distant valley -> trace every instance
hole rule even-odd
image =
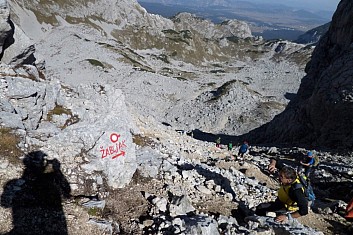
[[[235,7],[223,6],[208,6],[202,7],[194,5],[187,5],[163,3],[159,3],[156,1],[143,0],[138,2],[149,12],[155,14],[162,15],[163,17],[170,18],[181,12],[189,12],[201,18],[207,19],[215,23],[220,23],[228,19],[236,19],[245,21],[249,24],[254,36],[261,36],[266,39],[283,39],[293,41],[297,40],[299,36],[314,28],[327,23],[331,21],[332,13],[325,11],[315,13],[304,10],[296,10],[293,8],[282,5],[264,4],[255,4],[239,1]]]

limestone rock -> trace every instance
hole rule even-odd
[[[9,7],[8,9],[7,1],[5,0],[1,0],[0,3],[0,44],[1,50],[0,52],[1,56],[4,52],[3,49],[8,47],[11,42],[12,42],[13,38],[12,39],[13,29],[9,21],[10,11]],[[0,58],[1,61],[3,59],[1,58]]]

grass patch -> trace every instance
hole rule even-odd
[[[171,68],[163,67],[162,69],[161,67],[161,72],[171,74],[173,74],[173,70]]]
[[[212,64],[213,67],[221,68],[224,67],[220,64]]]
[[[169,30],[165,30],[161,31],[167,36],[165,37],[173,41],[178,42],[182,42],[188,44],[186,45],[190,45],[190,43],[186,40],[191,39],[192,39],[192,34],[190,30],[183,30],[179,32],[176,31],[171,29],[167,29]]]
[[[14,134],[12,129],[10,128],[6,128],[0,127],[0,156],[2,156],[6,157],[9,162],[13,164],[17,164],[21,162],[19,158],[23,153],[18,147],[18,143],[20,142],[20,138],[18,135]]]
[[[151,146],[153,143],[152,139],[148,137],[139,135],[133,135],[133,143],[135,143],[135,144],[143,147],[147,146]]]
[[[179,80],[180,81],[187,81],[187,79],[183,77],[179,76],[175,77],[173,77]]]
[[[177,43],[180,42],[184,43],[190,46],[190,43],[187,41],[181,38],[168,38],[171,40]]]
[[[168,34],[172,34],[176,35],[180,34],[176,31],[171,29],[166,29],[168,30],[162,30],[163,33]]]
[[[48,119],[48,121],[52,121],[53,114],[54,115],[60,115],[64,114],[69,115],[71,116],[72,114],[71,110],[69,109],[64,108],[63,106],[59,105],[56,104],[56,105],[53,110],[50,110],[47,115]]]
[[[227,40],[234,43],[239,43],[240,41],[239,37],[235,36],[230,36],[232,37],[227,37]]]
[[[169,59],[168,61],[168,56],[163,54],[161,54],[157,56],[157,60],[158,59],[166,63],[170,63]]]
[[[232,84],[237,82],[237,80],[232,80],[230,81],[229,81],[225,83],[215,91],[214,91],[211,93],[215,96],[213,98],[208,101],[208,102],[212,102],[217,100],[224,95],[228,93]]]
[[[128,55],[124,53],[122,53],[122,56],[125,58],[122,60],[120,60],[126,63],[129,63],[134,66],[134,69],[138,71],[143,71],[155,73],[155,72],[151,67],[144,65],[136,60],[132,58]],[[139,57],[140,60],[143,57]]]
[[[64,125],[59,128],[64,129],[66,128],[66,127],[74,124],[79,122],[80,119],[79,119],[78,115],[73,115],[70,109],[68,109],[60,105],[56,104],[56,105],[53,110],[50,110],[47,115],[47,121],[51,122],[53,119],[53,115],[57,115],[59,116],[64,114],[69,116],[70,117],[66,120]]]
[[[274,101],[266,101],[268,102],[264,102],[260,104],[260,108],[264,109],[271,110],[275,109],[280,110],[284,109],[286,106],[284,104]]]
[[[101,62],[97,60],[93,59],[86,59],[86,61],[87,61],[92,65],[93,65],[97,67],[105,68],[104,64]]]
[[[210,73],[215,73],[213,74],[221,73],[225,73],[225,70],[219,69],[217,70],[211,70]]]
[[[88,209],[88,213],[90,216],[99,217],[102,215],[102,210],[100,208],[94,207],[92,207]]]

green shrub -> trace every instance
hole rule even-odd
[[[64,114],[69,115],[71,116],[72,114],[71,110],[67,109],[60,105],[56,104],[56,105],[53,110],[50,110],[47,115],[48,119],[48,121],[52,121],[53,114],[54,115],[60,115]]]
[[[222,96],[226,94],[227,94],[227,91],[228,93],[232,84],[237,82],[237,80],[232,80],[230,81],[229,81],[225,83],[214,92],[213,91],[214,97],[208,101],[210,102],[215,101],[219,99]]]
[[[217,73],[225,73],[225,70],[219,69],[217,70],[212,70],[209,72],[214,73],[216,74]]]
[[[102,62],[99,61],[94,59],[87,59],[87,60],[90,64],[98,67],[105,68],[105,67]]]
[[[135,143],[135,144],[143,147],[147,146],[151,146],[153,142],[151,139],[151,138],[145,136],[137,135],[133,135],[133,143]]]
[[[98,217],[102,215],[102,210],[100,208],[94,207],[92,207],[88,209],[88,213],[91,217],[92,216]]]
[[[179,76],[175,77],[177,79],[180,81],[187,81],[187,79],[183,77]]]
[[[52,121],[53,115],[61,115],[65,114],[69,116],[69,117],[66,121],[64,125],[59,128],[63,129],[67,128],[66,127],[74,124],[78,122],[79,122],[80,119],[79,119],[78,115],[73,115],[71,110],[64,107],[60,105],[56,104],[56,105],[53,110],[50,110],[47,115],[47,119],[50,123]]]

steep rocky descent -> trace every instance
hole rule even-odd
[[[190,130],[196,128],[205,127],[204,131],[215,133],[220,132],[231,135],[237,135],[245,133],[250,129],[256,128],[272,119],[274,115],[282,111],[288,102],[287,93],[296,93],[300,79],[305,75],[301,68],[310,56],[312,48],[297,44],[284,41],[274,41],[267,42],[258,38],[251,38],[247,24],[233,20],[218,25],[199,19],[192,15],[184,13],[179,15],[173,19],[174,25],[169,25],[165,18],[158,23],[164,26],[157,29],[153,27],[144,27],[151,20],[149,14],[145,15],[143,23],[136,21],[134,30],[127,29],[132,26],[128,24],[121,28],[113,25],[111,27],[95,27],[100,32],[105,31],[105,35],[110,39],[116,34],[110,35],[112,27],[119,31],[117,35],[121,41],[111,40],[107,41],[72,30],[71,35],[66,34],[66,28],[78,28],[84,25],[92,27],[92,21],[88,23],[82,19],[77,21],[72,21],[70,16],[65,17],[66,23],[62,18],[73,13],[86,6],[78,3],[68,9],[64,7],[56,18],[61,26],[57,26],[47,19],[37,16],[42,14],[40,8],[34,10],[31,0],[25,3],[27,8],[34,11],[34,16],[27,20],[37,26],[29,29],[23,19],[29,15],[23,13],[22,2],[12,1],[11,5],[14,15],[21,18],[16,20],[20,26],[26,28],[25,32],[31,34],[30,30],[34,30],[38,26],[44,27],[41,33],[45,40],[37,42],[37,55],[52,56],[56,53],[50,53],[40,48],[54,48],[59,52],[68,49],[70,54],[74,52],[68,47],[60,48],[61,43],[77,45],[75,37],[81,38],[81,55],[82,60],[93,57],[98,61],[102,62],[102,67],[116,69],[115,62],[105,56],[108,49],[117,54],[113,57],[131,64],[137,69],[150,72],[139,76],[131,75],[134,79],[125,80],[119,85],[125,87],[128,102],[144,115],[157,115],[159,120],[169,123],[177,128]],[[147,90],[145,83],[154,80],[158,83],[162,81],[174,83],[174,78],[185,81],[183,87],[190,81],[196,85],[193,90],[189,89],[193,94],[180,96],[180,92],[183,88],[174,90],[166,84],[160,89],[161,93],[136,93],[133,89],[140,87]],[[82,74],[68,67],[68,72],[59,79],[72,84],[79,78],[80,82],[96,79],[92,73],[81,79]],[[57,61],[69,61],[63,53],[59,60],[46,60],[47,71],[51,71],[51,66],[55,67],[55,73],[62,72],[67,63]],[[145,107],[144,100],[152,100],[156,97],[166,97],[167,103],[159,102],[153,105],[159,109]],[[253,99],[252,95],[261,97],[261,101],[257,104],[247,105]],[[46,8],[55,7],[53,2],[46,2],[42,7]],[[150,37],[156,29],[164,35]],[[212,98],[210,108],[206,96],[217,96]],[[156,78],[150,73],[157,73],[166,77]],[[227,86],[237,79],[239,86]],[[123,13],[114,15],[119,23]],[[248,114],[244,114],[243,106],[250,110]],[[238,94],[246,93],[239,102]],[[128,6],[126,2],[122,5],[126,12]],[[60,31],[68,37],[64,37],[55,32]],[[167,91],[171,94],[167,98],[163,92]],[[134,2],[130,2],[129,7],[134,8]],[[156,92],[158,88],[154,87],[152,92]],[[107,24],[112,22],[104,18]],[[203,113],[212,114],[199,116]],[[133,50],[129,45],[139,50]],[[97,12],[101,12],[98,5]],[[163,30],[165,26],[169,30]]]
[[[122,189],[113,190],[102,187],[99,192],[107,195],[99,198],[88,195],[82,195],[74,200],[64,201],[63,211],[67,217],[68,234],[142,234],[177,233],[206,235],[211,234],[251,234],[255,232],[269,234],[283,234],[283,230],[292,235],[307,234],[321,235],[326,234],[349,234],[348,227],[342,216],[337,214],[338,210],[342,210],[346,204],[341,200],[347,200],[348,191],[340,191],[340,195],[336,195],[340,184],[346,183],[345,178],[340,179],[338,172],[344,172],[348,175],[353,175],[350,158],[343,156],[332,156],[324,152],[320,152],[322,166],[312,175],[315,180],[323,180],[322,190],[315,187],[319,200],[335,195],[334,201],[317,201],[317,213],[311,213],[298,222],[294,221],[283,224],[274,223],[271,217],[250,216],[248,222],[244,222],[244,216],[258,204],[275,198],[277,185],[276,181],[269,177],[265,169],[270,157],[285,157],[290,163],[295,164],[295,156],[300,155],[305,149],[292,148],[288,149],[264,148],[253,146],[243,165],[236,161],[230,160],[237,151],[238,145],[231,153],[224,148],[215,148],[214,144],[195,140],[189,136],[177,132],[160,124],[145,119],[137,123],[144,135],[134,138],[137,145],[138,172],[130,184]],[[19,177],[21,167],[8,162],[2,161],[0,172],[3,180],[9,177]],[[0,207],[0,232],[8,232],[11,228],[11,212],[6,208]],[[330,158],[341,157],[345,166],[334,166],[330,164]],[[330,187],[330,194],[326,191],[329,180],[335,181],[335,187]],[[40,219],[45,217],[34,217],[34,221]],[[26,207],[30,212],[33,207]],[[70,164],[72,170],[75,164]],[[49,223],[53,221],[43,220]]]
[[[258,143],[274,142],[281,143],[297,143],[324,147],[324,146],[336,148],[349,149],[353,149],[352,129],[352,124],[353,112],[352,108],[353,82],[351,78],[353,74],[352,64],[353,56],[352,46],[353,36],[353,26],[350,20],[353,16],[353,5],[352,1],[346,0],[342,0],[338,6],[337,10],[334,15],[328,32],[320,41],[313,53],[311,61],[308,63],[306,69],[307,75],[303,78],[295,100],[291,101],[285,111],[279,115],[270,123],[256,130],[250,132],[248,136]]]

